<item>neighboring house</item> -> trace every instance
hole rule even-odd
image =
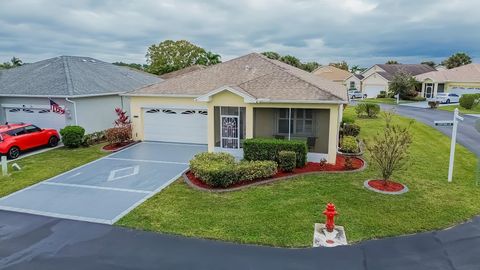
[[[206,67],[202,65],[194,65],[189,67],[188,67],[175,71],[159,75],[159,77],[165,80],[168,79],[186,74],[190,72],[198,70],[203,69]]]
[[[480,64],[474,63],[455,68],[429,72],[416,76],[416,79],[422,83],[421,95],[426,98],[436,97],[437,93],[446,92],[458,94],[460,95],[468,93],[480,93]]]
[[[348,77],[345,81],[345,84],[347,88],[347,90],[355,90],[362,91],[362,79],[364,78],[363,75],[359,74],[352,74],[352,75]]]
[[[312,73],[313,74],[327,80],[343,84],[347,78],[348,78],[353,74],[345,70],[332,66],[321,66],[314,70]]]
[[[0,122],[20,122],[31,123],[43,128],[51,128],[60,129],[67,125],[79,125],[85,128],[87,133],[106,129],[112,126],[116,116],[114,109],[118,107],[128,109],[129,105],[127,100],[120,93],[133,90],[150,84],[162,81],[159,77],[125,67],[118,66],[88,57],[66,56],[61,56],[25,65],[12,69],[0,71]],[[56,113],[51,110],[50,99],[57,104],[64,113]]]
[[[208,144],[208,151],[222,151],[229,152],[240,158],[243,154],[242,143],[245,138],[262,137],[306,140],[309,149],[308,159],[318,161],[322,158],[326,158],[328,162],[334,163],[337,151],[339,124],[342,118],[343,105],[347,103],[347,95],[343,85],[322,79],[314,75],[279,61],[269,59],[260,54],[253,53],[199,70],[133,91],[124,95],[130,96],[134,138],[140,140],[185,143]]]
[[[396,73],[403,71],[408,73],[413,76],[433,71],[436,71],[433,67],[423,64],[377,64],[360,74],[364,77],[361,82],[361,86],[362,92],[366,94],[368,98],[375,98],[382,91],[388,92],[389,83]]]

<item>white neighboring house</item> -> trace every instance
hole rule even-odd
[[[363,91],[362,90],[362,79],[364,78],[363,75],[359,74],[353,74],[345,80],[345,84],[347,88],[348,91],[353,90]]]
[[[376,98],[378,94],[384,91],[388,93],[389,83],[396,73],[403,71],[408,73],[413,76],[433,71],[435,71],[434,68],[424,64],[376,64],[359,75],[362,76],[360,84],[360,89],[363,93],[367,95],[367,98]],[[347,87],[352,80],[356,80],[351,77],[346,80]]]
[[[103,130],[113,126],[113,122],[117,117],[114,111],[116,107],[129,109],[129,99],[119,94],[162,81],[159,77],[140,71],[118,66],[88,57],[70,56],[61,56],[21,66],[16,68],[0,71],[0,123],[13,123],[18,122],[31,123],[42,128],[51,128],[60,129],[67,125],[79,125],[85,128],[87,133]],[[58,104],[66,113],[61,114],[51,111],[50,100]]]
[[[473,63],[456,68],[434,71],[422,74],[416,76],[416,79],[422,83],[421,95],[426,98],[432,98],[437,96],[437,94],[445,92],[460,95],[472,93],[480,93],[480,64]]]

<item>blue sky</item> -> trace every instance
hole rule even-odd
[[[230,1],[226,0],[197,1],[185,0],[139,0],[135,1],[117,0],[99,1],[13,0],[0,0],[0,61],[6,61],[15,55],[28,63],[60,55],[73,55],[90,56],[109,62],[118,61],[144,63],[147,46],[168,39],[185,39],[221,55],[226,60],[255,51],[259,52],[269,50],[296,56],[305,61],[316,61],[322,64],[344,60],[351,64],[366,66],[392,59],[405,63],[416,63],[426,60],[440,61],[457,51],[464,51],[471,55],[476,62],[480,61],[479,0],[287,0],[283,1],[265,0]]]

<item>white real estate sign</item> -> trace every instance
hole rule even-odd
[[[463,117],[459,116],[459,112],[457,107],[454,111],[454,116],[453,121],[447,120],[438,121],[434,121],[435,126],[453,126],[451,140],[450,158],[449,163],[448,178],[448,182],[452,181],[453,174],[454,158],[455,153],[456,137],[458,126],[458,120],[463,121]]]

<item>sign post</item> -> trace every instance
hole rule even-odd
[[[454,159],[456,142],[456,138],[458,125],[458,120],[463,121],[463,117],[459,116],[459,112],[457,107],[454,111],[454,116],[453,121],[446,120],[440,121],[434,121],[435,125],[438,126],[451,126],[453,127],[452,131],[451,142],[450,154],[449,163],[448,178],[448,182],[452,182],[453,173]]]
[[[395,95],[396,99],[396,103],[398,106],[399,102],[399,94],[397,94]]]

